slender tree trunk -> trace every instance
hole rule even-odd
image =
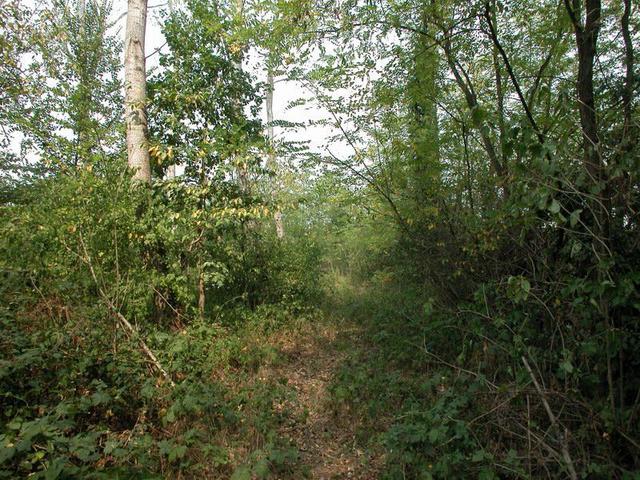
[[[271,70],[269,70],[267,76],[266,108],[267,124],[267,135],[272,149],[269,154],[269,167],[276,172],[276,161],[275,152],[273,151],[274,143],[274,128],[272,123],[274,119],[273,110],[274,80],[273,75]],[[276,229],[276,234],[278,239],[283,239],[285,234],[281,210],[277,209],[274,214],[274,221]],[[272,188],[275,194],[275,185]]]
[[[175,178],[176,174],[176,164],[172,164],[167,167],[167,169],[165,173],[165,178],[171,180]],[[168,6],[170,14],[173,15],[175,11],[176,4],[176,0],[168,0]]]
[[[456,60],[452,51],[450,40],[446,39],[441,45],[445,54],[445,58],[454,77],[457,84],[464,95],[469,111],[473,114],[474,110],[480,108],[475,91],[464,69]],[[487,126],[486,120],[474,120],[474,128],[478,130],[484,148],[488,156],[491,169],[501,182],[504,190],[505,197],[509,196],[509,190],[507,182],[508,172],[505,165],[503,165],[497,153],[493,142],[488,133],[488,129],[483,127]],[[449,35],[450,31],[444,31],[445,35]]]
[[[492,50],[492,56],[495,76],[496,88],[497,111],[500,153],[500,160],[502,165],[506,165],[506,161],[504,148],[505,136],[505,124],[504,101],[504,93],[502,81],[502,73],[500,63],[498,58],[499,53],[497,48],[494,43]],[[493,0],[491,11],[492,15],[489,19],[494,24],[496,31],[498,28],[497,17],[495,13],[496,8],[495,4],[495,0]]]
[[[274,85],[274,80],[273,75],[271,70],[269,69],[267,76],[266,108],[267,124],[267,136],[271,143],[274,139],[274,128],[272,124],[273,120],[274,120],[273,111]]]
[[[578,70],[576,87],[583,140],[583,153],[585,166],[594,181],[600,181],[603,173],[602,163],[599,150],[599,141],[593,79],[593,73],[596,54],[597,41],[601,20],[601,0],[585,0],[585,19],[583,25],[579,9],[581,2],[574,0],[572,5],[569,0],[565,0],[565,5],[573,23],[578,55]]]
[[[125,38],[125,112],[128,165],[134,172],[134,180],[151,183],[151,172],[148,145],[147,121],[145,112],[146,90],[145,37],[147,6],[147,0],[129,0],[127,18]]]
[[[593,74],[597,48],[597,41],[601,23],[601,0],[584,0],[584,23],[582,19],[580,0],[564,0],[566,9],[572,21],[578,54],[578,68],[576,88],[583,141],[583,162],[593,184],[597,186],[601,192],[600,198],[590,202],[593,214],[594,230],[597,236],[594,240],[594,248],[596,268],[596,281],[601,284],[609,278],[609,273],[602,260],[610,255],[610,234],[611,192],[600,150]],[[607,378],[609,403],[613,417],[618,421],[618,413],[616,409],[616,392],[612,362],[611,339],[615,332],[615,326],[611,317],[608,298],[600,292],[599,306],[606,332],[605,345],[607,360]]]

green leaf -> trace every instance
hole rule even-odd
[[[173,409],[171,407],[167,412],[164,418],[164,419],[167,423],[171,423],[175,421],[175,413]]]
[[[479,462],[483,461],[485,457],[484,452],[483,450],[477,450],[473,455],[471,460],[474,462]]]
[[[494,480],[494,479],[498,478],[496,474],[490,468],[486,467],[479,472],[478,479],[481,480]]]
[[[51,463],[45,471],[45,475],[44,476],[45,480],[53,480],[57,479],[64,469],[65,459],[61,458],[57,458],[51,462]]]
[[[11,459],[15,455],[16,451],[15,447],[11,446],[9,447],[1,447],[0,450],[0,464],[4,463],[6,461]]]
[[[549,211],[554,214],[556,214],[560,212],[561,205],[560,204],[556,199],[553,199],[551,204],[549,207]]]
[[[110,395],[102,391],[98,391],[94,393],[93,393],[91,397],[91,399],[92,405],[97,406],[97,405],[104,404],[108,403],[111,399]]]
[[[436,443],[438,440],[440,436],[440,432],[438,428],[434,428],[430,430],[428,434],[428,438],[431,443]]]
[[[16,418],[7,424],[7,427],[12,430],[20,430],[22,424],[22,420],[18,418]]]
[[[179,459],[183,458],[188,448],[184,445],[179,445],[174,447],[169,451],[168,460],[171,462],[176,461],[174,460]]]
[[[582,212],[582,209],[578,209],[571,212],[571,213],[569,217],[569,221],[572,228],[576,226],[579,221],[580,217],[580,213]]]
[[[565,359],[560,363],[560,367],[565,373],[569,374],[573,372],[574,368],[571,362],[567,359]]]

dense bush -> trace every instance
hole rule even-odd
[[[267,343],[267,336],[292,327],[293,319],[313,312],[307,307],[315,262],[310,250],[297,249],[293,241],[282,244],[264,240],[258,217],[237,208],[233,217],[215,216],[228,207],[211,204],[212,222],[207,235],[207,307],[204,318],[197,314],[198,263],[189,249],[198,234],[197,223],[203,221],[190,199],[191,189],[168,182],[149,189],[132,185],[121,168],[107,166],[99,172],[84,168],[76,174],[47,179],[33,186],[23,203],[4,207],[2,218],[2,261],[3,281],[1,398],[2,408],[1,468],[5,478],[33,474],[38,478],[146,478],[178,471],[194,476],[231,475],[237,466],[240,478],[253,472],[263,479],[274,471],[288,472],[295,463],[295,450],[274,433],[287,413],[273,408],[290,394],[285,386],[252,379],[260,366],[277,362],[277,351]],[[142,339],[176,383],[174,388],[162,377],[140,347]],[[121,313],[138,331],[132,334],[117,319]],[[247,252],[245,241],[256,247]],[[254,448],[243,451],[248,442]]]

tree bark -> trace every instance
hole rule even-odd
[[[583,24],[579,13],[580,2],[574,0],[572,5],[569,0],[565,0],[565,6],[573,24],[578,54],[578,70],[576,88],[578,98],[581,126],[583,137],[583,149],[584,163],[587,171],[595,182],[600,181],[604,172],[599,150],[599,141],[596,110],[593,77],[593,72],[596,53],[597,40],[601,21],[601,0],[585,0],[585,19]]]
[[[125,113],[128,165],[134,172],[134,180],[147,183],[151,183],[151,173],[148,144],[147,120],[145,111],[146,93],[145,38],[147,7],[147,0],[129,0],[127,18],[125,38]]]

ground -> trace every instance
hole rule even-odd
[[[306,327],[295,335],[280,340],[279,345],[283,361],[265,371],[262,375],[274,375],[288,383],[294,393],[287,407],[294,413],[281,428],[281,435],[291,440],[298,448],[302,467],[309,479],[320,480],[355,479],[365,480],[377,478],[382,462],[382,456],[358,445],[357,434],[360,426],[357,416],[343,409],[337,409],[331,400],[330,387],[348,353],[347,348],[359,339],[359,329],[352,326],[341,326],[335,323],[322,322]]]

